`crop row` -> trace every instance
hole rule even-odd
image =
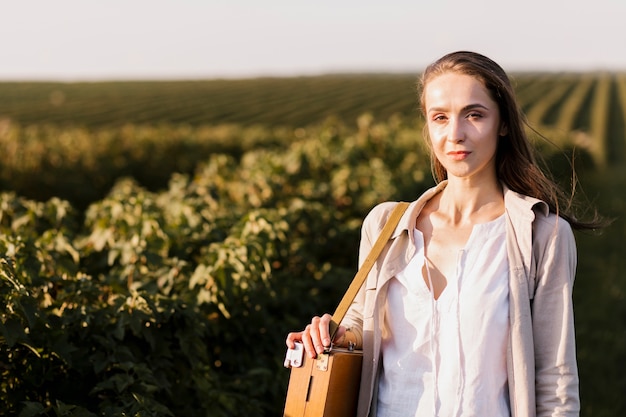
[[[568,74],[553,78],[551,83],[544,85],[544,93],[540,96],[520,94],[520,100],[523,104],[530,123],[539,127],[551,126],[561,131],[570,131],[577,132],[580,146],[590,151],[597,166],[619,165],[626,161],[626,131],[623,124],[626,119],[626,96],[623,92],[624,74],[595,73],[593,74]],[[542,86],[538,86],[533,90],[538,94]]]
[[[193,175],[197,165],[217,154],[226,154],[238,161],[249,151],[257,149],[269,150],[286,148],[306,137],[331,134],[342,137],[367,128],[375,120],[376,128],[371,134],[372,140],[382,141],[380,131],[399,130],[404,141],[409,141],[413,147],[420,148],[423,143],[422,130],[423,123],[418,119],[406,120],[396,115],[385,121],[378,121],[368,114],[360,115],[355,124],[346,124],[330,119],[320,124],[296,129],[232,125],[209,126],[169,125],[129,125],[91,129],[83,127],[61,127],[54,125],[34,125],[26,127],[5,121],[0,123],[0,189],[13,191],[21,196],[41,201],[56,197],[67,200],[80,209],[84,209],[92,202],[104,197],[119,178],[131,177],[148,189],[153,191],[165,188],[173,173]],[[540,142],[541,151],[548,156],[574,147],[576,138],[553,129],[544,129],[543,133],[553,141],[559,144],[558,148],[548,147],[546,141]],[[380,157],[387,160],[392,156],[381,152]]]
[[[274,79],[190,81],[172,82],[111,82],[87,84],[35,83],[0,83],[0,115],[22,124],[47,122],[93,126],[116,125],[127,123],[151,123],[220,124],[224,123],[302,126],[318,122],[332,115],[345,120],[354,120],[365,111],[371,111],[383,120],[395,112],[406,113],[414,110],[414,77],[404,75],[380,76],[332,76]]]

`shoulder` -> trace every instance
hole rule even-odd
[[[411,203],[405,202],[388,201],[377,205],[371,210],[364,220],[362,228],[362,237],[370,241],[376,239],[381,232],[388,224],[393,228],[390,232],[390,238],[394,239],[409,230],[415,222],[411,210],[411,206],[415,207],[415,202]],[[393,225],[389,224],[391,221]]]
[[[504,190],[504,198],[506,210],[516,217],[531,219],[534,219],[536,214],[542,214],[545,216],[549,215],[549,207],[545,202],[536,198],[525,195],[512,190],[505,186],[503,186]]]
[[[364,231],[371,232],[376,232],[381,230],[384,226],[391,213],[395,207],[399,203],[394,201],[389,201],[380,203],[373,207],[370,211],[366,216],[363,223],[363,227]]]
[[[395,232],[398,233],[403,230],[408,230],[414,226],[415,220],[419,213],[429,200],[442,191],[447,186],[447,180],[442,182],[428,189],[421,194],[418,199],[408,204],[406,211],[399,222]],[[373,236],[382,230],[394,209],[399,202],[397,201],[386,201],[374,206],[364,219],[362,227],[363,232],[369,236]]]
[[[544,201],[515,192],[505,187],[505,207],[507,212],[515,229],[522,230],[525,224],[532,224],[533,242],[542,244],[554,239],[563,239],[573,242],[574,238],[573,232],[569,223],[565,219],[550,211],[548,204]]]
[[[546,215],[541,213],[536,215],[535,220],[533,223],[533,233],[534,241],[538,243],[544,243],[556,241],[561,242],[570,246],[575,246],[575,238],[570,224],[563,218],[553,213],[549,213]]]

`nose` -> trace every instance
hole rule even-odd
[[[456,143],[463,142],[465,139],[465,133],[463,125],[463,120],[456,117],[449,118],[448,126],[448,130],[447,135],[448,141]]]

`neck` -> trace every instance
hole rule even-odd
[[[447,217],[449,221],[455,224],[471,224],[489,221],[501,215],[504,209],[504,203],[502,185],[494,178],[489,180],[473,181],[469,179],[453,177],[449,179],[446,188],[442,191],[437,210],[441,214]]]

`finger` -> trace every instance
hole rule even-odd
[[[310,331],[311,325],[307,325],[302,335],[302,342],[306,352],[313,359],[317,358],[317,353],[315,348],[314,347],[313,342],[311,338]]]
[[[318,325],[320,336],[321,341],[324,347],[330,347],[331,345],[330,333],[329,329],[329,325],[333,317],[329,314],[324,314],[321,318]]]
[[[300,341],[302,340],[302,336],[303,332],[293,332],[289,333],[286,340],[286,344],[289,349],[294,349],[295,347],[295,342]]]
[[[317,354],[323,353],[325,346],[323,342],[320,334],[321,318],[316,316],[312,320],[310,327],[310,334],[314,348]]]

